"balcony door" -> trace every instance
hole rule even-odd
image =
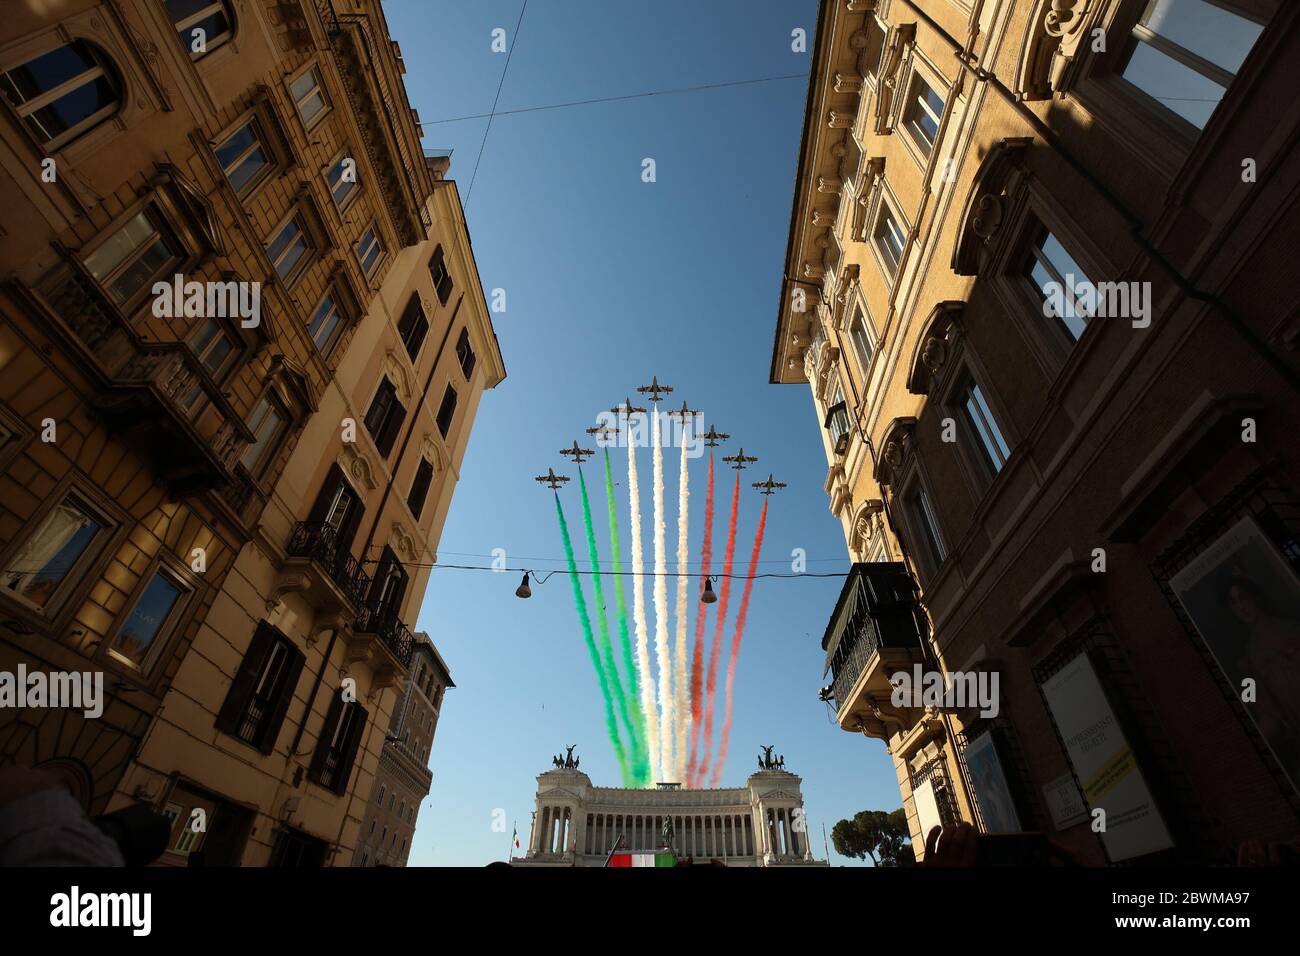
[[[408,582],[408,574],[391,548],[385,547],[370,591],[370,603],[377,620],[386,624],[397,621]]]
[[[331,467],[307,521],[322,538],[333,542],[335,559],[340,565],[346,563],[364,510],[364,504],[356,490],[346,479],[340,466],[336,464]]]

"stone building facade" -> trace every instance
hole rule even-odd
[[[1044,829],[1087,862],[1230,861],[1245,838],[1292,839],[1300,830],[1300,683],[1293,657],[1300,611],[1296,449],[1300,272],[1296,266],[1299,108],[1291,66],[1300,54],[1300,6],[1263,0],[1091,0],[829,0],[821,5],[771,369],[772,383],[808,383],[823,424],[828,492],[855,566],[826,633],[829,700],[843,729],[887,742],[916,843],[932,824],[963,818],[993,829]],[[888,680],[898,663],[1001,678],[995,716],[956,706],[896,706]],[[882,639],[882,620],[919,600],[923,621],[905,647]],[[1109,813],[1105,833],[1086,825],[1097,809]]]
[[[106,673],[105,714],[91,721],[69,708],[0,712],[0,761],[58,769],[92,812],[144,800],[175,818],[169,863],[350,863],[392,707],[414,651],[411,632],[480,394],[505,376],[446,159],[425,157],[401,77],[404,67],[378,2],[215,2],[205,6],[150,0],[80,0],[66,5],[17,5],[0,28],[0,174],[7,203],[0,217],[0,492],[0,667]],[[154,284],[177,277],[210,293],[187,307],[159,308]],[[254,319],[230,308],[256,294]]]
[[[446,689],[455,687],[446,664],[427,633],[417,633],[412,663],[386,735],[361,832],[361,845],[352,865],[361,866],[405,866],[409,856],[420,809],[432,786],[432,775],[429,768],[430,753]]]
[[[735,866],[782,866],[825,865],[814,858],[807,838],[799,776],[782,770],[763,770],[750,775],[744,787],[696,790],[664,785],[657,789],[594,788],[589,777],[577,769],[558,768],[539,775],[536,804],[527,853],[511,863],[526,866],[603,866],[616,848],[622,852],[653,852],[663,847],[664,820],[672,820],[673,850],[679,860]]]

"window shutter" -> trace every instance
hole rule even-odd
[[[364,421],[366,428],[372,435],[376,435],[384,420],[385,414],[395,395],[395,388],[389,380],[385,378],[376,393]]]
[[[297,683],[305,664],[305,656],[296,646],[290,645],[291,655],[286,664],[285,670],[265,733],[259,744],[259,750],[264,754],[272,754],[289,705],[293,698]]]
[[[429,324],[421,309],[405,339],[408,354],[413,360],[418,354],[429,329]]]
[[[216,727],[227,734],[236,735],[249,701],[276,637],[274,628],[266,622],[260,622],[255,632],[216,719]]]
[[[329,508],[340,485],[344,483],[343,473],[341,468],[337,463],[331,466],[307,520],[310,524],[321,524],[325,519]]]
[[[408,505],[414,517],[419,519],[426,500],[433,472],[433,466],[427,459],[421,458],[408,498]]]
[[[442,435],[445,439],[451,427],[457,403],[457,393],[449,386],[446,391],[437,418],[437,424]]]
[[[449,273],[443,276],[437,287],[437,293],[440,303],[445,305],[449,298],[453,288],[453,280]]]
[[[394,401],[390,412],[387,418],[382,435],[376,440],[380,453],[386,457],[390,452],[396,439],[399,430],[406,414],[406,410],[398,403]]]
[[[358,750],[360,742],[368,720],[368,711],[358,702],[349,705],[353,710],[353,717],[340,759],[338,776],[335,782],[334,791],[341,795],[347,792],[348,784]]]
[[[341,693],[337,689],[331,693],[331,702],[316,747],[309,770],[308,778],[318,783],[330,748],[330,743],[333,737],[344,706]]]

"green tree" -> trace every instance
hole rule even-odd
[[[851,819],[842,819],[833,825],[831,837],[836,851],[843,856],[860,859],[870,858],[876,867],[893,867],[910,866],[915,863],[904,810],[900,808],[893,811],[865,810],[858,813]]]

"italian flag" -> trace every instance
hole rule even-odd
[[[657,853],[641,853],[617,852],[611,855],[607,863],[608,867],[672,867],[676,865],[676,857],[671,851],[661,851]]]

